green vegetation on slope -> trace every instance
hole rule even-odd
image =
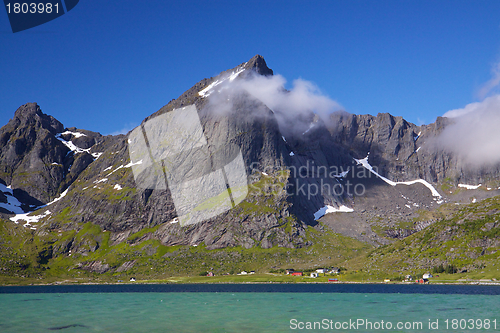
[[[286,248],[277,246],[267,249],[256,246],[248,249],[241,247],[230,247],[222,249],[208,250],[203,243],[197,246],[164,246],[157,240],[143,236],[154,232],[158,227],[145,229],[129,236],[126,241],[116,244],[110,243],[110,233],[91,223],[80,224],[78,232],[73,230],[69,231],[55,230],[48,232],[43,232],[44,236],[37,236],[34,231],[27,229],[8,221],[1,221],[0,241],[2,242],[0,283],[31,283],[40,279],[46,282],[59,280],[115,282],[119,280],[128,280],[130,276],[149,280],[188,276],[194,277],[203,272],[211,272],[219,276],[226,274],[234,275],[244,270],[261,273],[292,267],[299,271],[326,266],[337,266],[373,248],[356,240],[326,231],[319,231],[311,227],[306,228],[307,240],[312,245],[301,248]],[[282,228],[291,228],[286,222]],[[69,215],[69,210],[63,216]]]
[[[436,212],[422,212],[418,219],[431,219],[437,222],[417,233],[388,245],[376,248],[351,238],[333,233],[321,225],[315,228],[307,226],[304,238],[306,246],[293,248],[275,246],[267,249],[256,246],[251,248],[233,247],[211,250],[202,243],[197,246],[166,246],[152,236],[160,226],[144,229],[129,235],[123,242],[112,242],[111,233],[92,223],[76,223],[69,207],[54,217],[48,228],[36,232],[5,220],[0,220],[0,283],[25,283],[43,280],[49,282],[58,280],[112,282],[127,280],[132,276],[142,280],[175,281],[217,281],[198,276],[202,273],[211,272],[228,282],[235,274],[242,271],[254,271],[265,280],[281,281],[281,275],[269,275],[268,272],[281,272],[286,268],[308,271],[321,267],[343,266],[348,270],[339,276],[340,281],[382,281],[387,278],[393,281],[402,280],[405,275],[421,276],[424,272],[433,272],[440,281],[454,281],[460,279],[500,279],[500,196],[469,205],[444,205]],[[289,234],[295,227],[295,222],[291,216],[290,221],[285,217],[279,227]],[[262,214],[261,208],[249,205],[240,207],[239,213]],[[78,230],[64,230],[70,221]]]
[[[366,275],[366,278],[379,278],[383,276],[401,277],[407,274],[419,275],[425,272],[440,271],[440,267],[454,267],[439,273],[449,279],[452,274],[454,279],[464,278],[477,279],[500,279],[500,197],[495,197],[476,203],[463,206],[450,205],[446,206],[439,212],[433,213],[443,216],[439,221],[424,229],[404,239],[373,250],[364,258],[358,258],[349,264]]]

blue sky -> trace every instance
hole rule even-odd
[[[283,75],[290,84],[297,77],[314,82],[322,92],[338,102],[349,112],[360,114],[374,114],[388,112],[418,124],[433,122],[437,116],[485,98],[479,92],[492,77],[492,70],[500,61],[500,1],[188,1],[112,1],[82,0],[71,12],[51,22],[16,34],[12,34],[5,10],[0,10],[0,125],[7,123],[19,106],[28,102],[37,102],[45,113],[53,115],[68,127],[74,126],[109,134],[131,128],[205,77],[210,77],[246,61],[256,54],[262,54],[275,73]]]

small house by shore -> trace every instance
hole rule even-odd
[[[338,274],[340,273],[340,269],[337,267],[333,267],[330,271],[331,274]]]

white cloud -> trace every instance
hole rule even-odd
[[[480,99],[484,99],[487,95],[497,87],[499,86],[500,82],[500,61],[493,66],[491,71],[492,73],[492,78],[488,81],[480,88],[478,92],[478,96]]]
[[[469,164],[478,167],[500,163],[500,95],[494,95],[481,102],[468,104],[464,108],[448,111],[444,116],[449,118],[453,118],[453,123],[447,126],[437,138],[437,142],[440,147],[457,154]]]
[[[233,101],[238,98],[242,94],[250,94],[263,103],[274,112],[280,124],[282,130],[290,130],[293,125],[295,132],[304,131],[299,122],[306,122],[310,120],[308,117],[313,113],[318,115],[326,122],[329,114],[342,108],[340,104],[321,93],[317,86],[311,82],[301,79],[294,80],[292,89],[288,90],[285,89],[286,79],[280,75],[266,76],[250,74],[241,79],[231,81],[227,80],[214,89],[218,92],[209,94],[209,104],[220,112],[226,112],[232,109]],[[307,129],[310,125],[302,123]]]

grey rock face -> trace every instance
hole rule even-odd
[[[71,184],[75,181],[79,175],[95,158],[90,155],[92,148],[99,142],[107,141],[100,134],[88,131],[83,131],[73,128],[68,130],[75,132],[84,132],[85,136],[77,138],[70,134],[60,135],[60,138],[73,143],[83,149],[89,149],[89,153],[85,152],[77,153],[73,152],[58,139],[58,134],[66,131],[61,123],[51,116],[44,114],[36,103],[29,103],[22,106],[16,111],[13,119],[0,129],[0,181],[10,185],[14,190],[15,196],[22,202],[28,205],[38,206],[48,202],[55,198]]]
[[[19,108],[10,122],[0,129],[0,181],[12,186],[17,197],[26,204],[39,205],[49,202],[68,189],[66,196],[49,207],[52,214],[43,219],[36,231],[81,229],[83,223],[91,222],[112,233],[110,241],[116,243],[127,241],[128,236],[145,228],[156,228],[133,242],[155,238],[165,245],[197,245],[203,242],[210,250],[229,246],[294,247],[305,246],[306,225],[317,225],[312,214],[327,204],[335,207],[345,204],[357,210],[351,224],[337,221],[343,215],[326,217],[323,221],[339,232],[368,241],[376,238],[369,225],[371,221],[387,216],[394,222],[410,220],[413,216],[403,211],[408,196],[416,206],[431,208],[435,204],[428,189],[423,185],[391,187],[379,179],[362,180],[340,173],[357,168],[353,158],[361,159],[369,155],[369,164],[377,167],[380,174],[394,181],[406,181],[421,178],[435,184],[449,178],[455,183],[479,183],[498,178],[499,168],[471,169],[450,154],[436,149],[433,140],[449,123],[448,119],[439,117],[435,124],[419,126],[389,114],[369,115],[355,115],[335,111],[328,120],[306,112],[299,117],[285,118],[285,122],[294,123],[299,130],[290,131],[278,121],[276,114],[260,101],[244,94],[232,99],[229,111],[221,113],[199,93],[218,80],[245,69],[240,80],[250,73],[274,75],[261,56],[256,56],[247,62],[222,73],[218,77],[201,80],[177,99],[172,101],[144,120],[142,125],[172,110],[192,105],[196,106],[213,168],[221,167],[232,153],[228,146],[239,147],[248,176],[249,189],[247,198],[234,208],[198,224],[182,226],[174,220],[179,215],[169,187],[151,189],[138,187],[131,168],[127,136],[103,136],[98,133],[74,128],[67,129],[53,117],[45,115],[34,102]],[[98,244],[84,244],[68,241],[67,246],[53,250],[58,252],[95,250]],[[332,188],[346,190],[349,181],[353,184],[362,183],[367,189],[366,197],[362,198],[345,191],[333,193]],[[91,263],[82,269],[102,271],[110,269],[97,263]],[[81,152],[72,152],[62,141],[71,141]],[[392,231],[391,237],[401,237],[410,231]],[[185,173],[194,172],[199,166],[192,163]],[[381,208],[376,213],[370,210],[375,204]],[[7,199],[0,192],[0,203]],[[219,96],[224,99],[226,93],[222,89]]]
[[[439,148],[438,136],[446,126],[453,121],[447,118],[438,117],[435,123],[419,126],[407,122],[401,117],[395,117],[389,114],[367,115],[354,115],[343,112],[336,112],[331,117],[333,125],[329,129],[335,142],[343,146],[350,151],[358,158],[364,158],[370,151],[370,164],[378,166],[382,174],[395,181],[402,181],[421,178],[433,183],[439,183],[448,177],[455,185],[459,183],[474,184],[484,183],[496,179],[500,171],[499,166],[478,169],[466,164],[456,156]]]

